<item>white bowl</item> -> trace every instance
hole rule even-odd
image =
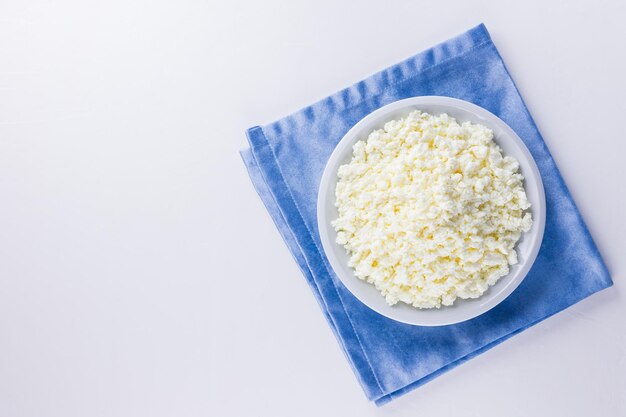
[[[410,98],[394,102],[371,113],[357,123],[339,142],[327,163],[321,181],[318,198],[317,211],[318,228],[325,253],[334,271],[345,287],[358,299],[370,308],[387,317],[405,323],[424,326],[436,326],[447,325],[468,320],[486,312],[501,302],[516,289],[531,268],[541,245],[545,224],[545,194],[539,170],[528,149],[514,131],[495,115],[480,107],[462,100],[437,96],[423,96]],[[443,306],[438,309],[418,309],[400,302],[393,306],[389,306],[382,295],[373,285],[359,279],[355,275],[353,269],[348,266],[348,252],[336,242],[336,232],[330,222],[339,216],[335,204],[335,194],[338,168],[351,160],[353,144],[367,137],[373,130],[381,128],[388,121],[405,117],[414,109],[433,114],[447,113],[461,122],[468,121],[483,124],[494,131],[494,140],[503,150],[504,154],[516,158],[520,165],[520,170],[525,179],[524,186],[531,205],[530,211],[533,219],[532,228],[522,236],[516,247],[520,263],[511,267],[509,274],[503,277],[478,299],[457,299],[453,306]]]

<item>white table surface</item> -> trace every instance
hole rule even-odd
[[[145,416],[417,416],[622,416],[626,414],[626,302],[623,288],[626,270],[625,101],[626,94],[625,1],[423,2],[399,1],[272,1],[239,3],[224,1],[5,1],[0,2],[0,417]],[[604,257],[616,284],[380,409],[366,400],[301,274],[252,187],[238,154],[247,126],[268,123],[481,22],[485,23],[520,89]]]

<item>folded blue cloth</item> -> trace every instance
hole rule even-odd
[[[544,319],[611,285],[612,281],[596,247],[541,136],[485,27],[481,24],[461,35],[427,50],[276,122],[262,127],[253,127],[247,131],[250,148],[241,152],[253,183],[315,295],[368,398],[381,405],[417,387]],[[450,96],[472,102],[487,109],[509,124],[523,140],[537,162],[544,182],[547,205],[547,218],[544,239],[534,266],[516,291],[494,309],[474,319],[458,324],[440,327],[425,327],[406,325],[381,316],[361,303],[345,289],[333,272],[322,250],[316,222],[316,204],[319,182],[327,160],[337,143],[356,122],[379,107],[404,98],[424,95]]]

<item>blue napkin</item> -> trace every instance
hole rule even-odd
[[[423,384],[544,319],[611,285],[612,281],[597,249],[542,138],[485,27],[481,24],[463,34],[427,50],[280,120],[262,127],[253,127],[247,131],[250,148],[241,152],[253,183],[310,286],[368,398],[381,405]],[[491,311],[467,322],[443,327],[425,327],[406,325],[381,316],[361,303],[345,289],[333,272],[322,250],[316,222],[316,201],[320,179],[326,162],[337,143],[357,121],[380,107],[400,99],[424,95],[450,96],[472,102],[494,113],[511,126],[523,140],[537,162],[544,182],[547,205],[547,219],[544,238],[538,257],[528,276],[513,294]]]

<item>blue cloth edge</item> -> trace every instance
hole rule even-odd
[[[342,308],[332,308],[326,301],[321,291],[316,287],[321,300],[320,306],[327,311],[327,315],[333,323],[335,334],[345,354],[348,358],[351,366],[368,399],[372,400],[385,394],[372,367],[358,335],[332,280],[331,284],[335,291],[337,305]],[[297,224],[290,224],[289,228],[297,242],[297,249],[302,253],[305,264],[313,276],[320,276],[320,274],[330,275],[329,266],[324,263],[312,265],[307,259],[306,253],[302,249],[302,245],[315,247],[316,245],[304,221],[301,217]],[[273,152],[263,133],[261,128],[251,128],[247,134],[252,150],[262,155]],[[291,212],[299,212],[287,186],[283,185],[276,190],[280,192],[282,197],[276,196],[271,188],[267,187],[268,192],[272,195],[274,201],[280,200],[291,207]],[[275,162],[269,167],[265,167],[273,172],[272,178],[283,178],[273,155],[268,157]],[[333,322],[343,317],[351,326],[338,326]],[[277,205],[278,210],[287,224],[283,206]],[[264,182],[266,175],[258,164],[254,166],[259,170]],[[368,388],[372,386],[378,387],[378,392],[373,392]],[[302,243],[296,236],[307,239]],[[362,373],[362,368],[369,371],[367,375]],[[320,255],[319,248],[315,249]]]
[[[313,117],[319,108],[332,108],[339,112],[354,106],[354,101],[359,102],[383,94],[385,90],[395,85],[409,80],[430,69],[467,53],[474,49],[492,41],[489,32],[483,22],[474,27],[452,38],[459,43],[450,44],[450,38],[369,76],[314,103],[304,107],[280,119],[263,126],[262,129],[271,129],[280,135],[283,125],[289,126],[302,117]],[[254,126],[250,130],[260,127]]]
[[[602,266],[607,273],[606,280],[607,286],[601,289],[607,288],[613,285],[613,281],[610,275],[610,272],[604,260],[594,239],[589,230],[581,212],[572,195],[552,154],[527,105],[518,87],[498,49],[492,41],[494,51],[500,59],[501,64],[509,78],[514,88],[522,103],[524,109],[528,115],[528,119],[539,136],[543,145],[544,150],[549,157],[552,163],[552,169],[556,172],[556,176],[560,186],[570,198],[570,201],[577,213],[579,225],[583,228],[596,257],[599,259]]]
[[[406,394],[457,367],[477,356],[499,345],[505,341],[553,316],[563,312],[566,309],[561,309],[556,311],[517,329],[498,339],[441,368],[422,378],[395,391],[374,400],[374,403],[379,407]],[[612,280],[605,286],[598,289],[591,294],[586,295],[576,300],[574,304],[581,301],[598,292],[610,288],[613,284]]]

